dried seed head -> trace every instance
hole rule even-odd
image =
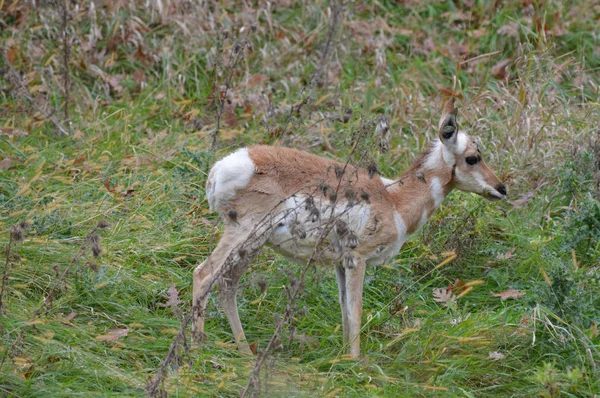
[[[100,241],[100,236],[94,233],[88,236],[88,241],[89,239],[90,244],[94,245],[98,245]]]
[[[369,178],[372,178],[376,175],[374,174],[379,174],[379,171],[375,163],[370,163],[367,167]]]
[[[100,229],[105,229],[109,227],[111,225],[107,222],[108,221],[102,220],[98,223],[97,228]]]
[[[368,193],[366,191],[362,190],[361,189],[360,196],[361,200],[362,200],[367,203],[370,203],[370,197]]]
[[[306,231],[303,225],[297,222],[296,222],[292,225],[291,232],[292,236],[296,236],[301,239],[305,239],[307,235]]]
[[[315,222],[319,220],[320,216],[319,208],[318,210],[315,206],[310,210],[310,213],[309,218],[311,222]]]
[[[356,268],[356,259],[354,255],[349,251],[345,251],[342,256],[341,260],[343,268],[348,268],[352,269]]]
[[[237,222],[238,214],[236,210],[229,210],[227,214],[231,221],[233,222]]]
[[[343,122],[346,123],[350,120],[353,114],[353,113],[352,109],[348,108],[345,108],[343,118]]]
[[[345,190],[344,195],[349,205],[353,205],[355,203],[356,199],[356,193],[353,189],[349,188]]]
[[[251,25],[251,29],[252,33],[256,33],[257,29],[257,25],[258,24],[254,23]]]
[[[331,242],[331,245],[335,253],[342,253],[344,250],[344,245],[343,245],[341,240],[336,236],[334,236]]]
[[[348,234],[349,230],[347,224],[342,220],[338,219],[335,224],[334,229],[335,227],[335,233],[341,238],[342,238]]]
[[[305,208],[306,210],[310,210],[310,209],[314,208],[314,198],[311,196],[310,196],[306,198],[305,203]]]
[[[94,272],[98,272],[99,268],[97,263],[93,261],[89,261],[87,264]]]
[[[261,294],[264,294],[266,290],[267,286],[267,282],[266,279],[262,278],[257,282],[257,283],[261,291]]]
[[[324,196],[327,196],[327,193],[328,191],[331,187],[327,184],[323,182],[319,186],[319,188]]]
[[[345,172],[343,168],[341,167],[342,166],[336,165],[334,169],[336,177],[339,181],[341,179]]]
[[[23,221],[19,223],[19,227],[24,231],[27,231],[29,229],[30,225],[27,221]]]
[[[239,257],[243,260],[246,260],[248,257],[248,251],[244,248],[240,248],[238,251],[238,253]]]
[[[329,196],[329,198],[330,202],[335,203],[337,200],[337,194],[334,192],[332,192]]]
[[[357,247],[359,242],[358,239],[357,235],[353,232],[355,231],[349,231],[349,232],[346,238],[346,246],[353,249]]]
[[[94,257],[99,257],[102,251],[100,247],[96,245],[94,245],[90,248],[92,249],[92,253]]]
[[[52,268],[55,273],[56,277],[59,278],[60,274],[59,267],[57,263],[53,263],[55,264],[52,264]]]
[[[23,238],[23,230],[19,225],[15,225],[11,230],[11,239],[13,239],[15,241],[21,241]]]
[[[233,47],[233,54],[238,54],[241,49],[242,48],[240,44],[239,43],[235,43]]]

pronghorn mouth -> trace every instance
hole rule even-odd
[[[505,196],[507,195],[503,195],[498,192],[494,190],[492,191],[488,191],[486,194],[487,199],[494,201],[501,200],[507,197]]]

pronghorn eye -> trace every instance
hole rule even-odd
[[[481,159],[477,156],[470,156],[465,159],[467,164],[469,165],[473,165],[477,164],[480,160]]]

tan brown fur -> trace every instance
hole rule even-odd
[[[440,140],[433,143],[399,179],[388,180],[373,176],[363,169],[293,149],[260,145],[236,152],[227,173],[223,171],[225,166],[221,162],[222,184],[236,187],[234,193],[222,189],[220,199],[210,202],[225,218],[225,231],[215,251],[194,272],[193,337],[198,340],[203,336],[205,307],[214,279],[218,279],[221,292],[221,301],[236,341],[241,352],[250,353],[238,314],[235,294],[241,275],[249,265],[252,254],[265,243],[274,244],[274,231],[280,228],[285,239],[289,225],[274,219],[288,208],[287,201],[297,197],[310,197],[321,203],[336,202],[336,207],[352,208],[349,190],[356,195],[356,202],[362,191],[369,195],[358,204],[358,219],[367,221],[352,221],[364,226],[357,230],[358,244],[329,251],[329,260],[334,260],[343,322],[344,343],[349,345],[351,356],[357,358],[360,353],[360,331],[364,274],[368,260],[379,264],[397,253],[407,236],[416,231],[438,207],[445,196],[454,188],[476,193],[491,199],[499,199],[506,196],[506,189],[483,161],[476,142],[463,133],[459,134],[454,103],[452,99],[445,104],[439,126]],[[355,259],[352,266],[347,266],[336,256],[339,250]],[[207,191],[216,191],[217,183],[213,186],[217,165],[208,176]],[[279,246],[283,255],[293,253],[299,246]],[[474,156],[479,158],[476,164],[466,164],[467,159]],[[296,259],[307,259],[306,251],[301,253]],[[313,221],[317,229],[324,224]],[[235,181],[243,181],[243,185],[235,185]],[[236,178],[238,172],[246,177]],[[227,270],[224,264],[231,262]]]

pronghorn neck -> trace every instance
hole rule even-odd
[[[413,233],[426,223],[429,218],[439,206],[452,189],[452,181],[454,165],[454,159],[447,159],[440,141],[435,141],[415,162],[408,171],[403,174],[389,190],[397,210],[405,222],[409,234]]]

